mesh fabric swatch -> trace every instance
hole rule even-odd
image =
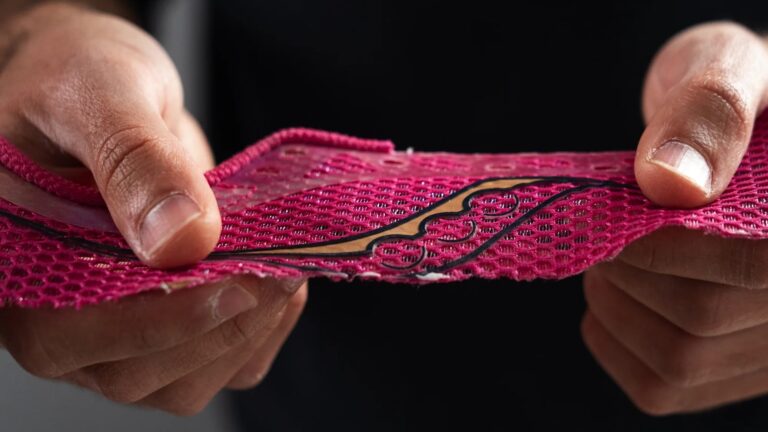
[[[633,177],[633,152],[521,154],[467,154],[395,152],[390,142],[365,140],[315,130],[289,129],[268,137],[206,174],[220,205],[224,228],[216,250],[205,260],[193,266],[169,271],[150,269],[138,261],[112,223],[98,191],[62,179],[31,162],[6,141],[0,141],[0,300],[23,307],[82,306],[151,290],[190,287],[241,273],[275,277],[318,276],[340,279],[374,279],[392,282],[417,283],[456,281],[473,277],[523,280],[567,277],[618,254],[626,244],[663,226],[681,226],[727,237],[768,238],[768,114],[757,121],[750,147],[728,190],[713,204],[694,210],[666,209],[653,205],[640,192]]]

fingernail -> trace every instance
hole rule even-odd
[[[147,258],[151,257],[171,238],[191,221],[199,216],[202,212],[196,203],[186,195],[178,193],[165,198],[154,206],[146,215],[141,225],[140,236],[141,250]]]
[[[306,279],[294,278],[265,278],[263,281],[264,285],[268,290],[272,287],[283,290],[291,294],[295,293],[306,281]]]
[[[691,146],[678,141],[668,141],[653,152],[651,159],[652,162],[681,176],[688,180],[708,195],[711,190],[711,182],[712,170],[704,156]]]
[[[258,304],[258,300],[244,288],[236,284],[218,291],[210,300],[210,304],[213,316],[216,321],[221,322],[225,321],[251,309],[255,308]]]

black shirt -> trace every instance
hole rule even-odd
[[[639,101],[643,78],[653,55],[669,37],[693,24],[716,19],[733,19],[759,30],[768,20],[768,4],[700,1],[600,5],[574,1],[561,7],[545,1],[511,7],[511,2],[467,2],[379,0],[296,0],[262,1],[210,1],[212,97],[208,133],[218,158],[227,157],[266,134],[287,126],[309,126],[367,137],[392,138],[400,148],[476,152],[633,149],[643,129]],[[235,411],[248,431],[325,430],[431,430],[451,427],[460,430],[671,430],[764,430],[768,422],[768,403],[763,398],[695,415],[652,418],[640,413],[593,360],[580,339],[579,324],[585,308],[579,277],[556,282],[475,281],[418,287],[385,284],[312,282],[307,310],[261,387],[233,396]]]

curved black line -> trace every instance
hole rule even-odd
[[[373,240],[361,251],[338,253],[340,252],[320,253],[289,253],[259,254],[263,256],[284,257],[347,257],[364,255],[372,252],[374,246],[381,242],[396,239],[416,239],[426,234],[426,225],[433,220],[448,215],[455,215],[459,216],[465,214],[471,210],[469,202],[477,196],[490,193],[506,191],[512,191],[519,188],[546,183],[584,183],[591,187],[616,187],[637,189],[637,186],[604,180],[597,180],[585,178],[551,177],[543,177],[538,180],[529,183],[521,184],[508,188],[500,188],[484,189],[468,195],[462,202],[462,210],[454,212],[446,212],[434,214],[424,218],[418,226],[417,233],[412,235],[400,234],[387,235]],[[532,177],[509,177],[489,178],[475,182],[438,201],[416,213],[385,226],[376,229],[351,236],[324,242],[289,246],[239,250],[235,252],[213,252],[210,256],[221,256],[246,255],[250,253],[265,252],[272,250],[290,250],[333,245],[371,236],[377,233],[383,232],[417,217],[439,206],[465,191],[477,185],[491,181],[525,179]]]
[[[466,241],[473,237],[476,233],[477,229],[477,223],[473,220],[469,220],[471,228],[469,233],[465,237],[454,239],[439,238],[436,240],[446,243],[458,243]]]
[[[634,186],[607,180],[597,180],[588,178],[572,177],[550,177],[516,176],[514,177],[492,177],[476,181],[458,190],[452,194],[426,207],[420,211],[382,227],[343,238],[308,244],[285,246],[275,246],[266,248],[246,249],[237,252],[242,253],[267,252],[271,250],[286,250],[328,246],[355,240],[377,234],[388,230],[395,226],[409,221],[451,200],[456,196],[476,186],[490,181],[528,179],[535,178],[537,181],[514,186],[510,188],[503,188],[485,189],[469,195],[461,204],[467,209],[469,200],[480,194],[502,191],[510,191],[522,187],[545,183],[587,183],[609,187],[613,186],[630,187],[634,188]],[[425,218],[419,226],[419,231],[423,231],[424,224],[436,216],[442,217],[447,214],[462,215],[464,211],[452,213],[442,213]],[[311,254],[311,256],[346,256],[350,254],[334,254],[330,255],[320,254]],[[305,256],[300,254],[270,254],[270,256]],[[371,251],[369,246],[365,251]]]
[[[67,245],[78,247],[96,253],[133,261],[140,261],[131,250],[103,244],[76,237],[72,237],[41,224],[26,219],[8,212],[0,210],[0,217],[4,217],[14,223],[37,231],[55,240],[58,240]],[[305,271],[312,271],[342,274],[349,278],[353,276],[351,274],[317,266],[298,265],[274,261],[260,257],[246,255],[223,258],[207,258],[203,261],[214,261],[228,259],[243,260],[262,263],[275,266],[288,268]]]
[[[423,262],[426,257],[427,253],[427,249],[425,245],[420,245],[420,254],[415,262],[407,266],[402,267],[390,265],[382,261],[380,264],[384,267],[395,270],[406,270],[411,269],[417,266]]]
[[[469,253],[453,261],[448,262],[439,266],[428,268],[420,272],[403,276],[414,278],[412,277],[424,276],[430,273],[441,273],[472,260],[492,246],[511,231],[518,227],[538,213],[542,209],[548,206],[554,202],[568,195],[599,186],[594,184],[584,184],[561,192],[554,195],[533,208],[517,219],[512,223],[501,230],[485,242]],[[610,186],[631,189],[638,189],[633,185],[625,185],[616,183]]]
[[[32,229],[61,242],[67,245],[74,246],[99,254],[131,260],[140,260],[135,255],[132,250],[115,246],[100,243],[77,237],[73,237],[59,231],[46,226],[40,223],[34,222],[24,218],[2,210],[0,210],[0,216],[5,218],[16,224]]]

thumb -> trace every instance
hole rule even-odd
[[[149,265],[164,268],[193,263],[207,256],[217,243],[221,229],[221,220],[216,200],[202,170],[176,136],[170,132],[159,115],[149,113],[142,118],[134,116],[130,119],[110,119],[115,124],[137,124],[141,126],[119,127],[98,146],[91,146],[85,159],[119,229],[140,259]]]
[[[77,95],[86,95],[88,99],[76,99],[71,103],[59,103],[62,99],[54,95],[39,109],[28,114],[34,124],[55,142],[82,161],[90,171],[108,207],[115,224],[139,258],[152,267],[167,268],[194,263],[208,255],[217,243],[221,230],[221,221],[216,199],[204,176],[201,154],[209,151],[202,134],[178,133],[184,139],[184,143],[170,130],[155,103],[141,91],[134,89],[128,92],[102,91],[90,93],[78,90]]]
[[[180,129],[185,119],[182,85],[172,61],[158,43],[147,34],[127,22],[110,16],[61,5],[31,9],[8,28],[24,35],[23,40],[4,63],[0,83],[2,106],[0,120],[7,122],[18,120],[7,129],[22,129],[32,137],[45,136],[45,141],[79,160],[90,170],[117,227],[140,259],[147,264],[156,267],[172,267],[192,263],[205,257],[215,246],[221,232],[221,222],[216,200],[198,163],[210,157],[202,135]]]
[[[768,83],[768,52],[764,43],[757,36],[741,26],[729,23],[715,23],[695,27],[675,37],[663,48],[654,61],[647,76],[643,96],[643,111],[648,123],[639,143],[635,164],[636,178],[644,194],[657,204],[674,207],[693,207],[703,205],[716,199],[727,186],[735,172],[747,148],[756,115],[765,106]]]

